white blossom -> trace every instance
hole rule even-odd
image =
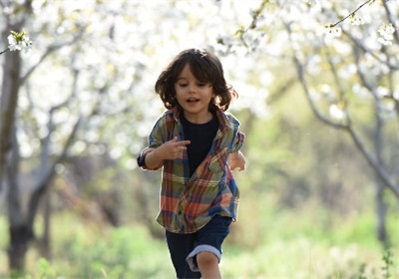
[[[337,26],[331,27],[329,26],[325,28],[324,32],[327,37],[332,38],[340,37],[342,33],[342,29],[339,27],[335,27]]]
[[[331,116],[332,117],[338,120],[342,120],[346,117],[346,113],[340,106],[336,104],[331,104],[329,108],[329,112]]]
[[[358,16],[355,14],[353,14],[350,18],[352,25],[358,26],[362,24],[363,24],[363,22],[362,18]]]
[[[395,31],[395,29],[392,24],[383,24],[378,30],[378,32],[380,36],[377,41],[384,45],[392,45],[393,38],[393,34]]]
[[[28,36],[27,37],[24,31],[23,31],[19,33],[11,31],[11,35],[8,36],[8,41],[9,45],[8,47],[10,51],[19,51],[24,50],[25,54],[31,51],[32,47],[32,42]]]
[[[310,6],[315,6],[317,3],[317,1],[315,0],[307,0],[304,2]]]

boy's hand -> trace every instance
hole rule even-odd
[[[174,137],[173,139],[164,143],[160,146],[156,148],[149,148],[146,150],[145,165],[150,169],[159,169],[162,165],[164,160],[172,160],[183,157],[183,151],[187,149],[186,145],[190,144],[190,141],[186,140],[182,141],[178,141],[178,137]]]
[[[245,166],[246,160],[243,154],[239,151],[235,153],[231,153],[229,156],[229,161],[230,169],[233,170],[237,168],[238,168],[239,171],[241,171],[245,169]]]
[[[183,151],[187,149],[186,145],[190,144],[189,140],[178,141],[178,137],[175,137],[171,140],[166,142],[157,148],[156,151],[160,159],[165,160],[172,160],[183,157]]]

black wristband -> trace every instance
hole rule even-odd
[[[145,154],[142,152],[137,158],[137,163],[139,167],[144,167],[145,165],[145,160],[146,154]]]

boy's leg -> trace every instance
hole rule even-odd
[[[197,242],[194,249],[187,258],[187,261],[190,265],[190,269],[201,271],[203,278],[220,278],[219,264],[222,252],[222,244],[224,240],[229,233],[230,229],[229,229],[232,219],[228,217],[223,217],[219,215],[215,215],[210,222],[196,233],[197,237]]]
[[[203,279],[221,279],[221,274],[219,268],[219,259],[216,255],[211,252],[203,251],[205,252],[200,252],[197,256],[197,263]]]
[[[166,231],[166,238],[171,258],[173,265],[175,269],[177,278],[201,278],[201,273],[192,271],[186,261],[187,255],[193,250],[196,239],[195,234],[179,234],[173,233]]]

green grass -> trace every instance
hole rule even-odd
[[[399,253],[397,238],[394,242],[393,253],[390,258],[392,262],[387,265],[383,258],[385,254],[375,239],[373,216],[371,212],[346,218],[328,218],[319,212],[304,209],[297,211],[275,210],[273,205],[255,208],[243,205],[239,222],[233,225],[231,234],[225,243],[221,268],[224,278],[339,279],[399,279],[398,262]],[[124,278],[174,278],[174,272],[164,240],[153,238],[146,227],[139,224],[131,224],[117,229],[88,223],[68,213],[53,216],[53,261],[49,262],[40,258],[36,248],[30,249],[27,258],[27,275],[19,277],[24,279],[49,278],[77,279]],[[0,278],[8,278],[5,249],[7,244],[5,217],[0,217]],[[391,237],[399,232],[395,217],[389,218]],[[384,273],[384,265],[389,267],[390,277]],[[330,220],[327,224],[326,219]]]
[[[291,211],[287,210],[276,210],[276,204],[265,202],[256,208],[248,202],[241,209],[241,214],[248,218],[240,218],[239,227],[232,230],[232,236],[235,243],[243,243],[244,247],[238,247],[226,245],[222,268],[225,278],[245,278],[326,279],[360,279],[399,278],[399,227],[398,218],[394,213],[388,217],[388,227],[392,241],[393,261],[389,266],[391,273],[391,277],[386,277],[382,268],[386,265],[383,259],[384,252],[380,244],[376,239],[374,214],[371,209],[360,214],[354,214],[346,216],[335,215],[319,207],[310,206]],[[261,240],[251,241],[251,238],[259,234],[250,230],[261,231]]]
[[[375,252],[355,244],[344,246],[324,246],[305,238],[300,238],[289,241],[279,241],[271,243],[267,246],[262,246],[252,251],[234,251],[234,247],[225,249],[226,254],[222,264],[222,268],[226,278],[301,278],[305,279],[316,278],[356,278],[362,266],[367,265],[367,278],[382,278],[381,268],[384,264],[379,254]]]

